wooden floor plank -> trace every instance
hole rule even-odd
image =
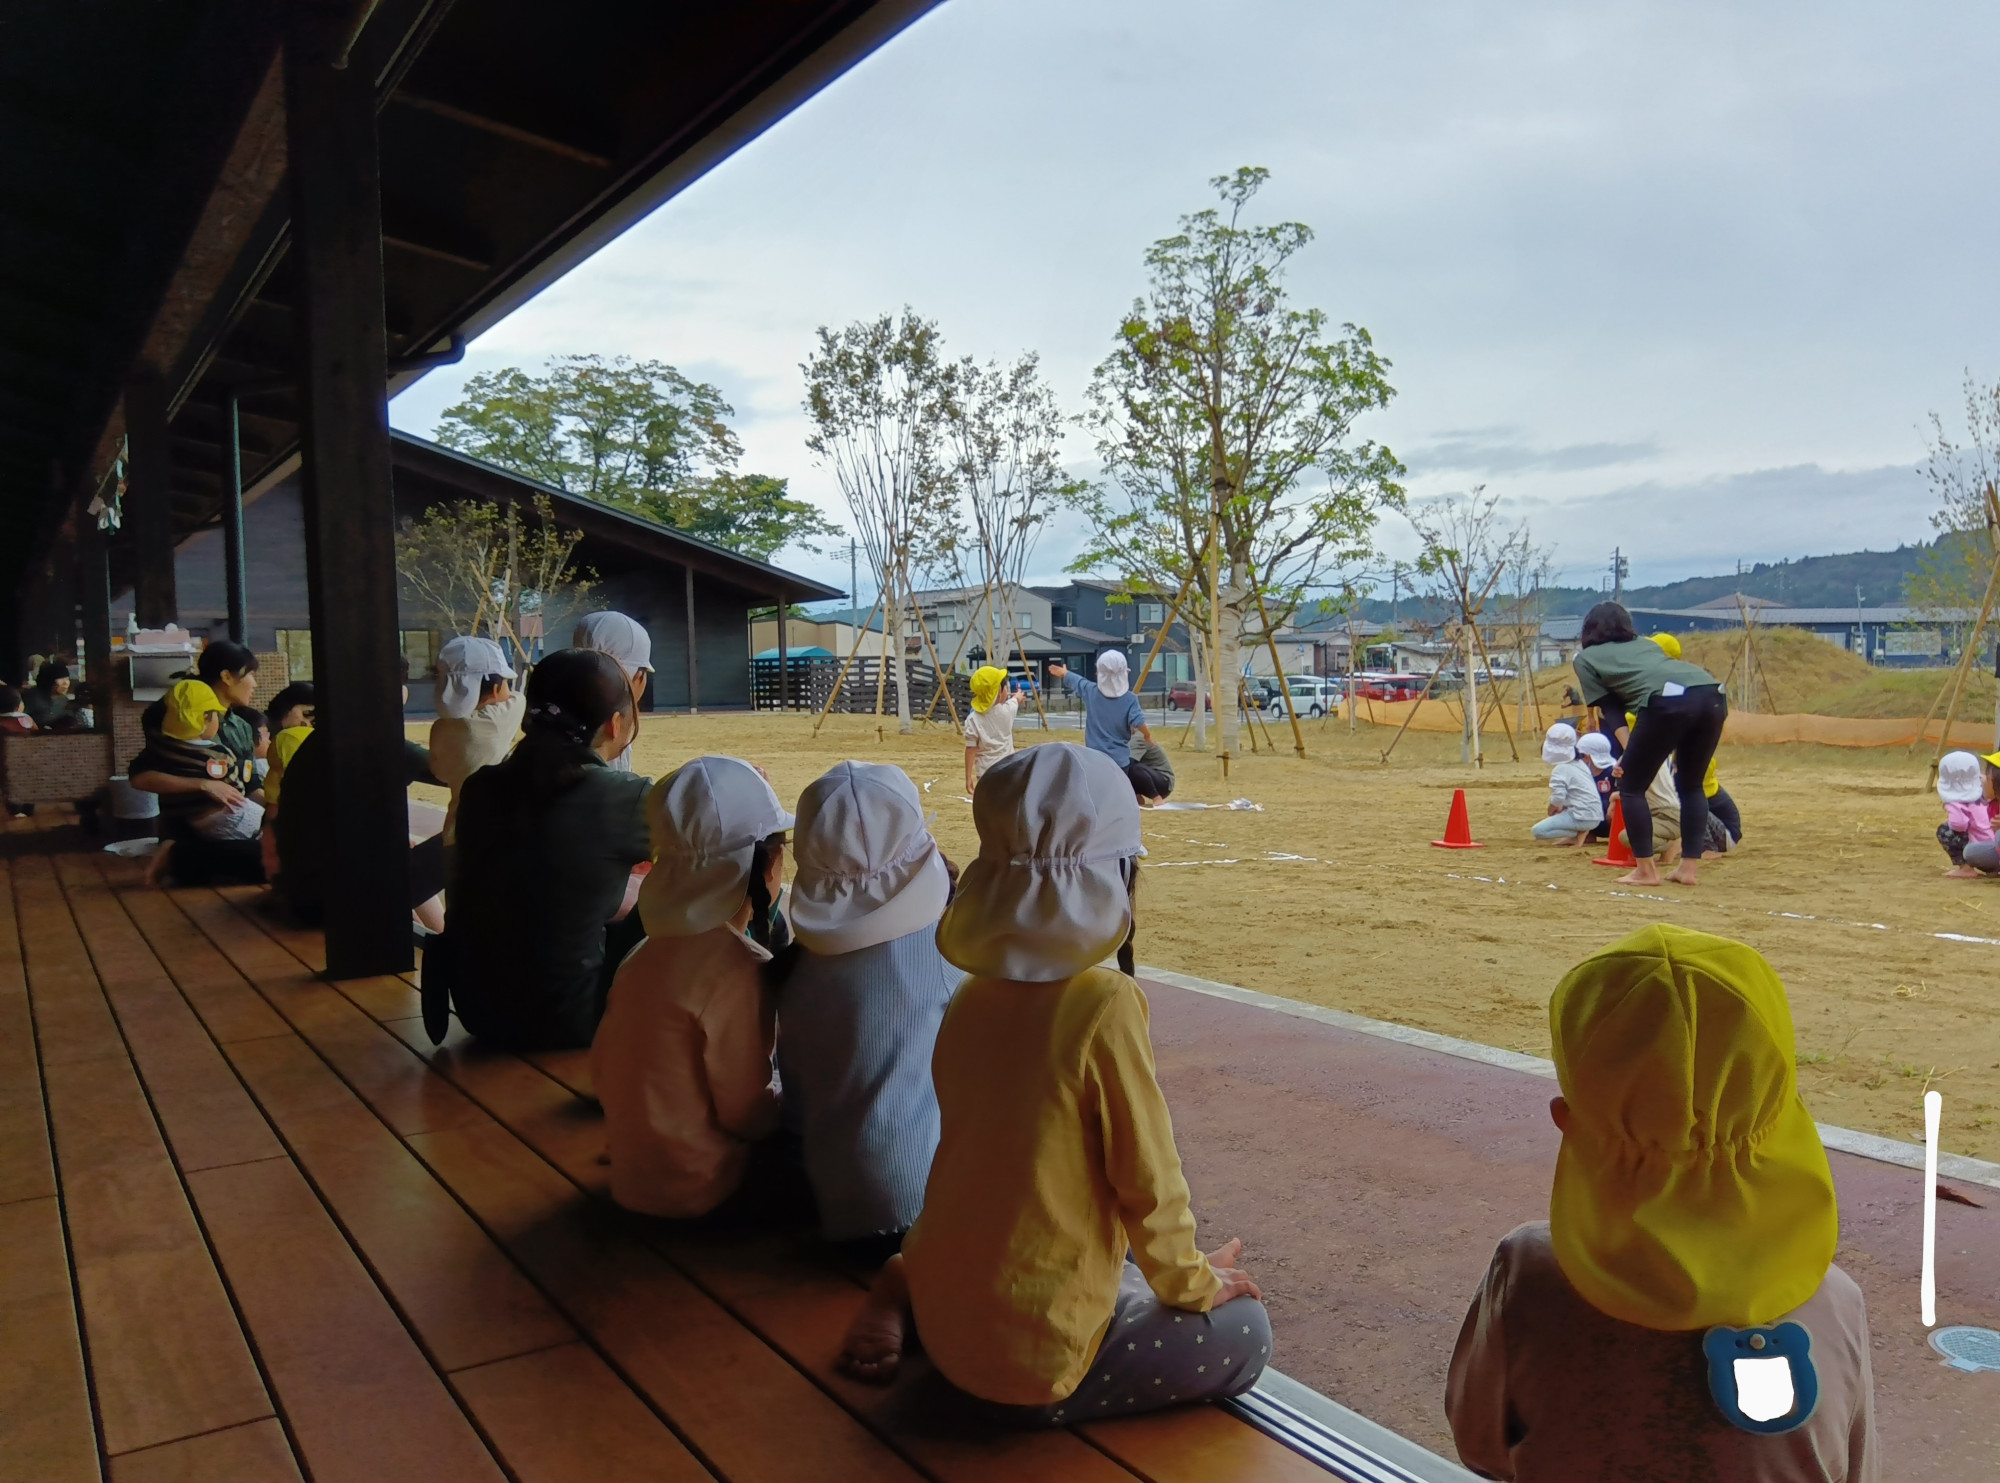
[[[418,991],[399,977],[383,976],[338,981],[334,987],[371,1018],[379,1022],[421,1016],[421,1001]]]
[[[230,1046],[231,1057],[332,1211],[439,1364],[448,1372],[572,1341],[576,1334],[423,1165],[298,1038],[289,1035]]]
[[[438,1483],[499,1483],[505,1475],[292,1162],[277,1160],[191,1173],[189,1183],[280,1400],[302,1460],[316,1483],[370,1483],[393,1478],[434,1480]]]
[[[485,1421],[497,1451],[519,1477],[542,1483],[708,1483],[712,1476],[671,1431],[586,1344],[577,1342],[454,1374],[453,1383],[470,1407]]]
[[[590,1062],[590,1052],[586,1048],[556,1051],[528,1053],[522,1058],[582,1099],[589,1101],[596,1100]]]
[[[110,1483],[300,1483],[301,1474],[280,1424],[274,1420],[266,1420],[121,1456],[112,1460]]]
[[[402,1041],[368,1017],[263,931],[261,925],[216,893],[205,891],[171,892],[173,904],[185,914],[300,1035],[304,1037],[392,1130],[404,1135],[485,1121],[486,1115],[444,1078],[432,1074]]]
[[[0,1483],[97,1483],[99,1461],[59,1206],[52,1196],[0,1206]]]
[[[651,1399],[720,1475],[734,1483],[835,1483],[839,1480],[916,1479],[917,1473],[632,1233],[634,1219],[583,1193],[502,1127],[490,1124],[416,1136],[408,1142],[625,1375]]]
[[[92,862],[70,858],[59,862],[58,871],[103,989],[116,1014],[154,1110],[183,1171],[284,1156],[284,1148],[224,1060],[206,1028],[181,995],[165,968],[125,913]]]
[[[55,1172],[47,1131],[34,1029],[13,908],[10,866],[0,859],[0,1206],[17,1200],[46,1199],[56,1194]]]
[[[271,1416],[273,1410],[156,1123],[47,860],[25,858],[14,869],[16,901],[37,1025],[60,1024],[61,1056],[42,1062],[69,1239],[106,1452],[122,1453]]]
[[[232,966],[223,961],[215,972],[213,960],[192,956],[187,949],[208,943],[205,937],[163,891],[126,889],[119,892],[123,907],[161,959],[169,967],[183,996],[201,1019],[214,1040],[224,1045],[237,1041],[291,1033],[290,1027]]]

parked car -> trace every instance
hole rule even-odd
[[[1383,701],[1414,700],[1423,694],[1430,677],[1419,674],[1363,671],[1354,677],[1354,692],[1357,697]]]
[[[1166,709],[1171,710],[1183,710],[1192,711],[1195,705],[1196,693],[1196,684],[1191,678],[1174,682],[1169,688],[1166,700]]]
[[[1287,686],[1290,692],[1292,709],[1302,717],[1317,719],[1331,713],[1337,713],[1340,695],[1338,683],[1319,676],[1297,675],[1287,677]],[[1285,696],[1274,689],[1264,705],[1268,715],[1275,720],[1286,716]]]

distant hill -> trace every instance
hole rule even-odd
[[[1743,572],[1693,578],[1669,584],[1626,588],[1624,600],[1628,607],[1688,609],[1738,592],[1789,606],[1852,607],[1858,583],[1867,607],[1903,602],[1905,578],[1915,573],[1930,544],[1917,544],[1885,552],[1863,551],[1756,564]],[[1580,614],[1609,595],[1608,590],[1578,587],[1544,588],[1545,612],[1550,616]],[[1391,620],[1392,603],[1373,597],[1360,604],[1360,616],[1379,623]],[[1405,600],[1398,605],[1403,618],[1437,618],[1421,602]]]

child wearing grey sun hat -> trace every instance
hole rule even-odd
[[[790,917],[801,951],[780,993],[778,1048],[787,1123],[800,1134],[806,1172],[815,1193],[823,1233],[829,1240],[894,1242],[920,1211],[940,1124],[930,1065],[937,1029],[962,974],[945,961],[936,944],[936,927],[950,894],[949,876],[914,783],[895,766],[847,760],[809,785],[799,800]]]
[[[762,970],[790,937],[782,912],[784,832],[793,822],[761,775],[745,761],[714,756],[697,758],[655,784],[645,799],[655,858],[638,899],[647,938],[619,967],[592,1049],[593,1084],[604,1110],[613,1199],[630,1210],[682,1219],[708,1214],[735,1192],[744,1178],[753,1144],[777,1129],[779,1102],[772,1072],[776,1001]]]

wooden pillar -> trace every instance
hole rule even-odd
[[[777,618],[779,678],[778,683],[778,707],[781,711],[789,709],[788,680],[788,604],[787,595],[781,587],[777,594]]]
[[[141,627],[160,628],[177,619],[172,502],[172,465],[165,392],[157,377],[146,377],[129,382],[124,393],[128,446],[128,483],[123,505],[125,524],[131,534],[135,558],[134,609]]]
[[[696,609],[693,571],[691,566],[684,566],[686,619],[685,646],[689,714],[698,712],[698,670],[696,644]]]
[[[302,487],[319,746],[326,748],[330,836],[324,843],[326,972],[335,978],[397,973],[413,962],[394,521],[385,385],[386,354],[376,107],[369,68],[331,66],[333,40],[302,6],[285,54],[293,253],[299,290]]]
[[[223,540],[227,623],[229,638],[238,645],[247,643],[246,575],[243,542],[243,501],[239,396],[232,390],[225,400],[227,454],[221,513]]]
[[[107,535],[97,525],[94,517],[86,513],[78,547],[78,584],[85,655],[85,680],[102,729],[109,730],[112,687],[110,593]]]

